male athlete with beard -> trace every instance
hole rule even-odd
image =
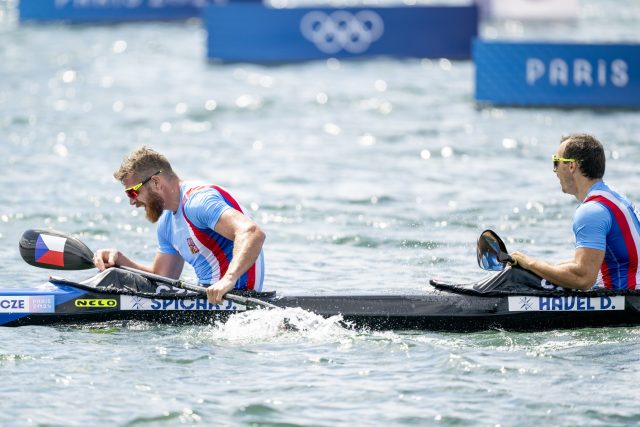
[[[165,156],[147,147],[141,147],[126,157],[114,177],[122,183],[131,204],[145,209],[147,219],[158,224],[157,233],[159,248],[150,267],[131,260],[116,249],[100,249],[94,255],[94,265],[101,270],[115,266],[125,266],[176,279],[181,275],[185,260],[193,266],[201,284],[210,284],[207,289],[208,300],[213,303],[220,303],[226,293],[233,289],[262,290],[264,271],[262,247],[265,235],[258,225],[245,215],[241,207],[230,194],[220,187],[213,185],[202,185],[182,182],[174,172]]]

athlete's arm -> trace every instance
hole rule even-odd
[[[207,293],[209,300],[215,303],[220,303],[224,295],[229,291],[234,288],[236,282],[256,261],[261,251],[263,243],[265,239],[265,234],[257,224],[246,216],[234,209],[228,209],[223,212],[215,226],[214,231],[228,239],[234,241],[234,246],[232,259],[225,274],[217,283],[213,284],[207,289]]]
[[[131,260],[126,256],[116,249],[103,249],[96,251],[93,260],[95,266],[101,271],[114,266],[125,266],[175,279],[179,278],[183,268],[184,261],[180,255],[170,254],[159,252],[157,253],[151,266],[144,265]]]
[[[535,273],[550,282],[565,288],[588,290],[596,283],[598,272],[603,262],[605,253],[601,250],[586,248],[577,248],[575,254],[574,260],[555,265],[526,255],[520,252],[514,252],[510,254],[517,262],[522,267]]]
[[[183,269],[184,263],[184,259],[178,254],[169,254],[161,252],[157,252],[152,265],[151,270],[152,273],[167,277],[174,279],[179,279]]]

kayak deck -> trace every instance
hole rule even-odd
[[[359,295],[277,296],[275,292],[251,293],[250,297],[257,298],[283,308],[300,308],[325,317],[340,316],[344,324],[350,327],[380,330],[425,330],[461,332],[495,329],[530,331],[569,328],[633,325],[640,325],[640,293],[635,291],[618,294],[607,290],[588,292],[575,292],[534,288],[538,280],[529,273],[515,270],[500,273],[471,285],[458,285],[432,281],[433,291],[410,295]],[[0,325],[9,326],[94,323],[113,321],[145,321],[168,324],[209,324],[227,319],[231,316],[254,308],[229,300],[217,305],[209,303],[204,296],[189,291],[170,289],[126,272],[111,269],[78,284],[57,278],[37,289],[0,289]]]

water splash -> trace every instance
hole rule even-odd
[[[303,337],[307,340],[316,341],[337,341],[354,336],[357,332],[350,328],[340,315],[327,318],[321,316],[299,308],[287,308],[279,310],[253,310],[231,316],[225,323],[218,323],[196,333],[196,339],[206,341],[223,341],[243,344],[256,342],[273,341],[296,341]]]

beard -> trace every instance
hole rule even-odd
[[[152,190],[150,190],[148,196],[148,200],[145,205],[145,209],[146,217],[150,222],[155,223],[158,221],[163,212],[164,208],[164,203],[160,195]]]

